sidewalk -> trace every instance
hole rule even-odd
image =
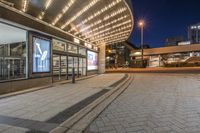
[[[0,99],[0,133],[8,133],[39,132],[37,133],[44,132],[49,132],[67,119],[82,107],[88,104],[94,100],[107,92],[110,86],[124,77],[124,74],[104,74],[92,78],[76,82],[76,84],[70,84],[72,83],[67,84],[59,85],[54,86],[47,89],[40,90],[33,92],[27,93],[6,98]]]

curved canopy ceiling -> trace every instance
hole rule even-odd
[[[0,0],[2,2],[5,4],[8,4],[19,10],[36,18],[61,29],[76,36],[92,43],[97,44],[104,42],[108,44],[115,42],[119,42],[127,40],[129,36],[132,31],[134,22],[133,21],[133,16],[131,11],[127,3],[123,0]]]

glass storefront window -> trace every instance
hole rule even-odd
[[[61,56],[61,74],[66,74],[67,72],[67,57],[65,56]]]
[[[77,54],[78,52],[78,47],[77,46],[72,44],[68,44],[68,51],[69,53],[73,53]]]
[[[73,57],[68,56],[68,76],[72,76],[72,69],[74,66],[74,64]]]
[[[68,56],[68,76],[72,76],[72,70],[74,67],[75,71],[75,75],[78,76],[78,57],[74,57]]]
[[[76,77],[78,74],[78,57],[74,57],[74,63],[75,73]]]
[[[61,80],[66,79],[67,73],[67,56],[53,54],[53,79],[54,81],[58,81]]]
[[[50,41],[48,40],[42,39],[37,37],[33,37],[33,71],[34,73],[43,72],[50,72],[50,58],[51,54],[50,45]]]
[[[58,55],[53,55],[53,74],[58,76],[59,75],[60,77],[60,56]]]
[[[79,47],[79,54],[82,55],[86,56],[86,48]]]
[[[85,76],[86,74],[86,59],[84,58],[79,58],[79,76]]]
[[[67,47],[66,49],[67,46],[65,45],[68,45],[64,42],[54,39],[53,40],[53,50],[62,51],[67,51]]]
[[[87,70],[97,70],[98,68],[98,53],[91,51],[87,51],[87,60],[88,58],[87,62],[88,66]]]
[[[4,80],[8,80],[22,78],[26,78],[27,76],[27,64],[26,66],[27,60],[27,53],[26,49],[27,33],[26,31],[15,27],[0,23],[0,81]]]

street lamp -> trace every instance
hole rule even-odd
[[[143,49],[144,41],[143,43],[144,39],[143,35],[144,36],[143,34],[144,26],[144,21],[142,20],[140,20],[138,24],[140,29],[141,29],[141,55],[142,67],[144,67],[144,58],[143,60],[144,56],[143,58],[144,53],[143,55],[144,51],[143,53],[144,50]]]

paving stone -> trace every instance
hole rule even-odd
[[[194,132],[196,133],[200,132],[200,87],[200,80],[199,82],[200,75],[186,74],[135,74],[135,78],[133,82],[124,93],[119,96],[114,102],[103,111],[97,119],[90,125],[89,129],[93,132],[92,126],[96,125],[96,121],[103,121],[105,126],[108,125],[115,128],[112,130],[115,132],[141,132],[154,133],[156,132],[161,133],[165,132],[176,133]],[[103,128],[102,128],[97,131],[104,133]],[[116,125],[121,125],[122,127],[117,128],[116,129]]]
[[[76,84],[69,84],[57,85],[53,87],[46,89],[36,91],[19,95],[14,96],[2,99],[0,99],[0,116],[5,116],[13,118],[14,119],[4,120],[0,121],[0,123],[5,124],[9,124],[12,126],[10,127],[17,126],[22,127],[27,126],[25,127],[30,127],[30,123],[24,123],[20,121],[21,123],[18,122],[16,118],[37,121],[46,122],[50,119],[55,117],[56,116],[61,112],[62,112],[76,104],[91,96],[100,92],[106,88],[113,89],[109,86],[111,86],[117,81],[118,81],[123,78],[125,74],[102,74],[85,80],[77,81]],[[39,128],[43,131],[48,131],[53,128],[50,126],[34,125]],[[82,108],[77,108],[77,112],[78,111]],[[3,131],[3,127],[0,126],[0,127]],[[100,81],[102,82],[97,82]]]
[[[11,126],[0,124],[0,132],[4,132],[2,131],[9,129]]]
[[[144,130],[141,126],[133,126],[135,127],[131,127],[124,129],[128,132],[135,132],[139,131]]]
[[[25,133],[29,131],[28,129],[16,127],[12,127],[8,129],[1,132],[2,133]]]

